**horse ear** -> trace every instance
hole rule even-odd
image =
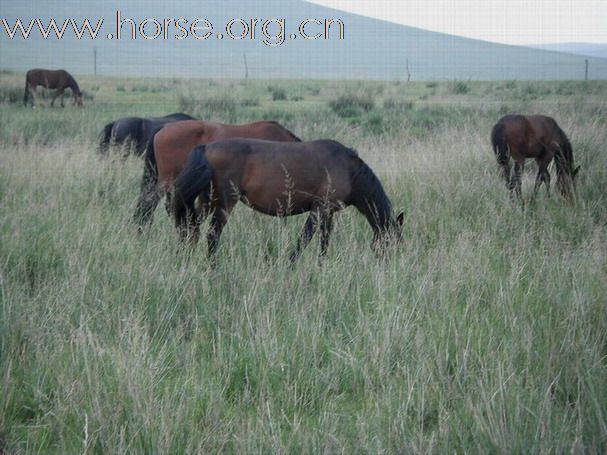
[[[577,166],[577,167],[573,172],[573,176],[575,177],[579,171],[581,166]]]
[[[401,212],[397,217],[397,221],[400,227],[402,227],[404,220],[404,212]]]

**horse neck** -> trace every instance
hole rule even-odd
[[[395,221],[392,209],[391,204],[381,184],[373,172],[364,162],[361,167],[357,172],[353,180],[352,188],[353,204],[365,217],[376,237],[386,233],[394,227]]]

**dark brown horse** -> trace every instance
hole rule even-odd
[[[191,120],[170,123],[156,131],[149,143],[145,155],[144,171],[141,186],[141,191],[134,216],[135,221],[141,228],[152,223],[153,214],[163,194],[170,190],[177,176],[181,171],[187,160],[189,154],[196,145],[203,145],[218,140],[238,137],[263,139],[287,142],[302,142],[294,134],[276,122],[270,121],[261,121],[247,124],[235,125],[204,121]]]
[[[67,71],[63,70],[32,69],[27,72],[24,97],[23,102],[26,106],[29,97],[32,108],[34,104],[34,94],[37,87],[40,86],[50,89],[56,89],[51,102],[51,108],[58,96],[61,96],[60,103],[62,108],[64,106],[63,99],[64,91],[67,87],[71,89],[74,99],[74,105],[82,106],[82,94],[76,81]]]
[[[557,187],[563,196],[571,197],[575,190],[575,178],[580,167],[575,168],[571,144],[566,135],[553,118],[541,115],[507,115],[499,120],[492,130],[491,137],[494,152],[508,188],[522,200],[521,178],[526,158],[534,158],[538,165],[538,171],[535,182],[534,195],[543,182],[549,195],[550,177],[548,169],[549,164],[554,158],[557,175]],[[510,157],[515,161],[514,174],[510,177]]]
[[[195,147],[175,183],[172,212],[182,239],[190,238],[193,242],[197,241],[200,223],[208,215],[212,216],[208,236],[208,255],[213,255],[223,228],[232,209],[239,200],[255,210],[273,216],[286,216],[310,212],[290,259],[292,264],[310,241],[316,229],[320,230],[321,256],[326,253],[335,212],[347,206],[354,205],[366,218],[374,233],[372,249],[378,253],[393,240],[400,240],[403,213],[395,217],[389,200],[380,182],[373,172],[354,151],[335,141],[327,140],[293,143],[237,138]],[[198,211],[194,203],[198,197]]]
[[[141,156],[145,150],[148,143],[154,133],[161,127],[169,123],[185,120],[192,120],[192,117],[183,113],[174,113],[163,117],[151,117],[147,118],[137,117],[128,117],[119,119],[107,124],[102,131],[99,147],[99,153],[104,156],[108,154],[111,144],[132,145],[135,156]],[[125,155],[128,155],[128,148]]]

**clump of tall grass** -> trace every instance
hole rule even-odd
[[[286,100],[287,98],[287,93],[285,89],[281,87],[269,86],[268,89],[272,96],[272,100],[275,101]]]
[[[469,83],[462,81],[454,80],[451,85],[451,89],[452,93],[459,95],[467,94],[470,90],[470,87]]]
[[[371,96],[366,94],[347,93],[339,95],[337,98],[329,101],[329,106],[339,117],[354,117],[363,113],[371,111],[375,106],[375,101]]]
[[[196,117],[208,120],[219,120],[229,122],[235,122],[239,117],[239,108],[243,106],[242,101],[228,95],[214,96],[203,98],[196,98],[185,95],[181,95],[178,102],[179,110],[183,112],[187,112]]]

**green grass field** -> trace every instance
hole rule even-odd
[[[0,81],[0,453],[467,453],[605,453],[607,446],[607,82],[446,82],[436,83],[126,79],[78,78],[86,95],[84,108],[48,108],[48,98],[32,110],[21,106],[23,75],[3,72]],[[200,118],[231,122],[276,119],[303,139],[332,138],[354,148],[379,176],[396,210],[406,212],[402,244],[389,260],[378,261],[369,247],[373,236],[364,219],[353,207],[338,214],[328,256],[319,266],[316,241],[305,251],[294,271],[287,267],[288,254],[305,218],[292,216],[286,224],[238,205],[223,234],[215,269],[207,259],[204,243],[192,254],[179,253],[177,235],[161,203],[151,232],[139,236],[131,222],[143,166],[140,158],[101,160],[96,153],[97,136],[106,122],[127,115],[161,115],[181,110]],[[530,201],[536,166],[530,161],[523,183],[526,208],[511,202],[499,174],[489,139],[490,129],[500,116],[509,112],[552,114],[570,138],[580,170],[575,204],[541,191],[534,203]]]

